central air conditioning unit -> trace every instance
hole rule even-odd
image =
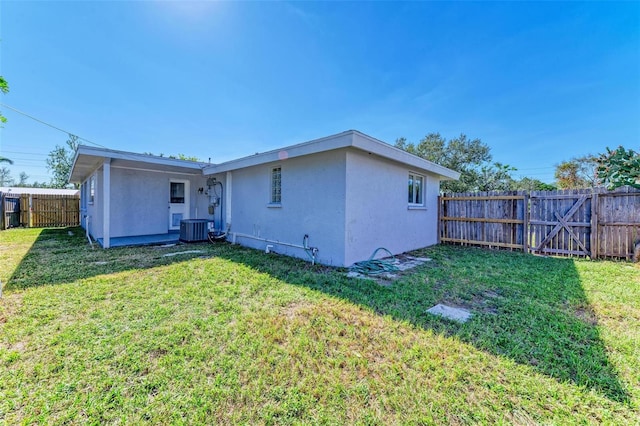
[[[213,221],[206,219],[185,219],[180,221],[180,241],[187,242],[196,242],[207,241],[208,232],[213,226]]]

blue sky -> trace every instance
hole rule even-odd
[[[42,120],[104,146],[127,151],[191,155],[219,162],[355,128],[391,144],[401,135],[415,142],[431,131],[449,138],[464,133],[490,145],[494,159],[518,168],[515,176],[525,175],[552,182],[554,165],[571,157],[602,152],[608,147],[640,148],[640,3],[392,2],[181,2],[127,1],[111,2],[1,1],[0,6],[0,71],[12,89],[0,101]],[[9,121],[0,132],[0,154],[16,160],[11,169],[15,178],[23,170],[35,181],[49,180],[45,164],[46,154],[68,137],[6,108],[0,108]]]

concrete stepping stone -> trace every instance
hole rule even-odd
[[[460,308],[452,307],[442,304],[438,304],[425,311],[431,314],[452,320],[457,322],[464,323],[468,321],[472,317],[472,313],[465,309]]]

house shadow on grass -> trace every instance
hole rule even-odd
[[[22,258],[5,284],[3,289],[11,291],[46,285],[62,284],[95,276],[137,269],[146,269],[183,261],[189,258],[209,255],[210,247],[207,243],[184,245],[180,244],[169,247],[126,247],[104,250],[96,243],[90,246],[81,227],[71,228],[46,228],[42,229],[31,246]],[[194,250],[202,252],[175,256],[166,256],[164,254]]]
[[[421,251],[417,254],[433,260],[406,273],[390,286],[382,286],[372,281],[346,277],[344,270],[310,264],[299,260],[223,243],[213,245],[206,243],[165,248],[147,247],[104,249],[89,246],[80,228],[43,229],[19,263],[4,288],[11,291],[44,285],[61,284],[104,274],[162,266],[196,257],[219,257],[270,275],[286,283],[311,289],[360,305],[380,315],[384,315],[450,336],[456,336],[480,349],[532,367],[545,375],[591,389],[617,402],[629,403],[631,398],[608,359],[606,349],[597,329],[597,318],[589,304],[573,261],[569,259],[545,258],[512,252],[505,252],[448,246],[439,246]],[[426,310],[439,302],[468,308],[475,314],[470,322],[459,324],[427,314]],[[201,253],[168,257],[164,254],[200,249]]]
[[[302,286],[334,296],[371,309],[378,314],[387,315],[445,335],[456,336],[480,349],[496,355],[507,357],[560,381],[569,381],[597,392],[616,402],[629,403],[631,398],[608,359],[607,350],[599,335],[596,316],[589,304],[581,284],[580,278],[571,259],[545,258],[519,253],[447,246],[421,250],[418,255],[432,258],[432,261],[405,274],[391,286],[381,286],[372,281],[345,277],[343,273],[333,268],[304,264],[299,261],[272,255],[247,255],[244,249],[234,247],[218,255],[271,275],[290,284]],[[469,308],[475,316],[464,325],[430,315],[424,311],[438,303]]]

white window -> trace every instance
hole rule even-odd
[[[87,205],[87,181],[86,181],[82,183],[81,188],[81,207],[82,209],[86,209]]]
[[[408,202],[410,206],[424,206],[424,177],[420,175],[412,173],[409,173],[408,178]]]
[[[281,204],[281,167],[274,167],[271,171],[271,195],[270,202],[273,204]]]
[[[185,183],[179,182],[170,182],[170,203],[183,204],[185,203]]]
[[[89,195],[88,199],[90,205],[94,203],[95,195],[95,175],[92,175],[89,180]]]

